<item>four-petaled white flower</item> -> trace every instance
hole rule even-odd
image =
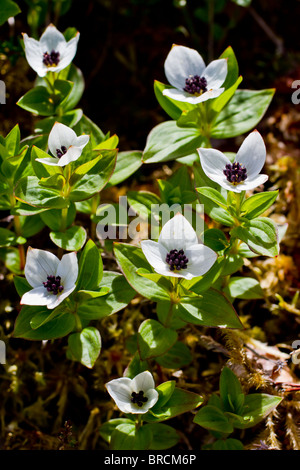
[[[35,160],[48,165],[61,167],[77,160],[80,156],[84,147],[89,142],[89,135],[82,135],[78,137],[74,131],[64,124],[56,122],[53,127],[49,135],[48,144],[50,150],[54,157],[38,158]]]
[[[40,77],[44,77],[49,71],[58,72],[67,67],[72,61],[76,53],[78,40],[80,35],[78,31],[76,36],[67,42],[62,33],[58,31],[54,25],[50,24],[43,33],[39,41],[29,37],[26,33],[23,35],[25,50],[25,55],[28,62],[31,67]]]
[[[154,380],[152,374],[148,371],[144,371],[136,376],[132,379],[124,377],[112,380],[105,385],[108,392],[114,400],[119,409],[124,413],[143,414],[148,412],[148,410],[154,406],[158,399],[159,395],[155,388]]]
[[[214,181],[227,190],[239,193],[242,191],[251,190],[267,181],[268,176],[263,174],[259,174],[264,165],[266,158],[266,148],[263,140],[259,132],[255,130],[246,137],[236,155],[234,162],[232,164],[227,156],[215,149],[206,149],[202,148],[198,149],[200,160],[203,170],[210,179]]]
[[[163,91],[163,94],[175,100],[185,102],[192,104],[197,104],[205,101],[209,99],[218,97],[225,89],[220,87],[224,82],[227,75],[227,59],[222,59],[214,60],[206,67],[203,59],[199,53],[195,50],[184,46],[174,45],[169,53],[165,62],[165,74],[169,82],[174,88],[168,88]]]
[[[185,217],[178,213],[163,226],[158,241],[146,240],[141,242],[141,248],[147,260],[152,266],[156,272],[162,275],[176,277],[182,277],[188,280],[205,274],[212,266],[216,260],[217,256],[213,250],[203,244],[199,244],[196,232]]]
[[[44,250],[29,248],[28,249],[25,267],[24,271],[26,279],[33,289],[25,293],[21,299],[21,304],[37,306],[47,306],[48,309],[54,309],[66,298],[70,295],[75,288],[75,283],[78,276],[78,264],[76,252],[65,254],[60,261],[53,253]]]

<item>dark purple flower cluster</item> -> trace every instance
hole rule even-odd
[[[195,95],[195,94],[199,94],[202,92],[206,92],[207,90],[207,80],[203,77],[197,76],[199,75],[193,75],[195,76],[191,76],[185,80],[186,86],[184,87],[184,91],[188,92],[187,93]]]
[[[61,277],[59,276],[49,275],[51,276],[47,276],[47,281],[43,282],[44,287],[46,288],[48,292],[53,292],[54,295],[57,295],[62,292],[64,288],[61,284]]]
[[[226,164],[225,168],[223,172],[229,182],[233,184],[237,184],[242,182],[243,181],[247,178],[247,172],[246,168],[241,166],[239,162],[235,162],[232,164]]]
[[[166,261],[169,265],[171,271],[178,271],[182,269],[186,269],[187,268],[187,264],[189,261],[184,252],[182,249],[178,251],[177,249],[173,249],[168,253],[166,257]]]
[[[140,407],[144,406],[143,405],[144,402],[145,404],[148,400],[148,398],[146,397],[144,397],[144,392],[142,391],[137,392],[139,393],[133,392],[132,391],[131,398],[131,402],[138,405]]]
[[[50,54],[47,52],[46,51],[43,55],[43,64],[49,67],[53,66],[57,66],[60,60],[60,53],[53,50],[52,50]]]

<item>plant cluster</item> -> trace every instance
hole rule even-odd
[[[73,63],[80,35],[71,27],[61,34],[54,25],[49,25],[38,41],[23,34],[27,62],[38,74],[34,87],[18,100],[18,106],[39,117],[32,135],[21,139],[18,124],[4,137],[0,137],[0,208],[10,213],[8,226],[0,229],[0,258],[15,275],[14,282],[22,307],[15,323],[14,337],[40,341],[68,337],[67,360],[76,361],[91,369],[101,357],[101,335],[94,323],[123,310],[137,294],[155,304],[157,317],[144,320],[130,340],[131,360],[122,377],[106,383],[107,390],[125,417],[113,418],[101,426],[100,434],[112,449],[167,449],[177,444],[179,436],[175,429],[163,422],[180,414],[193,411],[203,403],[205,397],[177,386],[173,379],[156,385],[153,376],[157,365],[171,369],[182,367],[190,361],[189,347],[177,338],[190,325],[240,330],[244,327],[233,305],[234,299],[260,299],[263,292],[258,281],[251,277],[236,275],[246,259],[258,256],[276,257],[285,228],[264,215],[276,199],[278,191],[263,191],[262,186],[269,177],[261,173],[266,159],[266,150],[262,135],[254,129],[269,106],[274,89],[251,91],[238,88],[242,80],[234,52],[229,46],[218,59],[206,65],[198,51],[174,44],[165,62],[165,72],[169,85],[155,81],[154,89],[158,102],[171,119],[156,126],[149,134],[143,151],[118,152],[118,136],[106,134],[77,107],[84,90],[84,80],[81,72]],[[233,430],[254,426],[276,408],[282,398],[274,395],[243,393],[239,380],[229,368],[224,367],[220,379],[220,395],[213,394],[194,416],[195,423],[210,431],[216,439],[211,448],[242,449],[242,442],[229,437]],[[100,205],[102,189],[120,184],[144,165],[174,161],[180,162],[180,168],[167,180],[157,180],[159,194],[143,191],[131,191],[126,195],[129,205],[139,218],[132,227],[149,223],[157,228],[148,240],[124,242],[121,235],[124,223],[119,212],[113,225],[107,215],[113,206]],[[236,154],[213,149],[211,140],[235,137],[250,131]],[[29,246],[26,254],[24,247],[46,227],[52,244],[50,251]],[[119,267],[112,271],[102,264],[106,254],[113,256]],[[168,221],[163,210],[153,215],[153,206],[170,209]],[[90,218],[90,229],[80,224],[82,214]],[[114,234],[113,253],[109,237],[104,234]]]

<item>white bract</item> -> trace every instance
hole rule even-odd
[[[141,242],[141,248],[147,260],[152,266],[156,272],[162,275],[176,277],[182,277],[186,279],[201,276],[209,270],[217,259],[216,253],[211,249],[203,244],[199,244],[196,232],[184,216],[178,213],[163,226],[158,241],[146,240]]]
[[[35,160],[48,165],[61,167],[77,160],[80,156],[84,147],[89,142],[89,135],[82,135],[78,137],[72,129],[61,123],[56,122],[53,127],[49,135],[48,145],[51,152],[54,157],[38,158]]]
[[[119,409],[124,413],[143,414],[148,412],[148,410],[154,406],[158,399],[159,395],[155,388],[154,380],[152,374],[148,371],[144,371],[132,379],[124,377],[110,381],[105,385],[108,392],[114,400]]]
[[[266,157],[266,148],[263,139],[259,132],[255,130],[246,137],[238,151],[232,164],[227,156],[215,149],[206,149],[202,148],[198,149],[201,165],[203,170],[210,179],[214,181],[227,190],[239,193],[242,191],[251,190],[267,181],[268,176],[260,173],[265,163]]]
[[[206,100],[218,97],[225,89],[220,87],[224,82],[227,75],[227,59],[222,59],[214,60],[206,67],[201,55],[195,50],[184,46],[174,45],[169,53],[165,62],[165,74],[169,82],[174,88],[168,88],[163,91],[163,95],[178,101],[187,102],[191,104],[197,104]]]
[[[28,37],[27,33],[23,34],[25,50],[25,55],[29,64],[40,77],[44,77],[49,71],[54,72],[59,72],[68,66],[72,61],[76,53],[78,40],[80,35],[78,31],[76,36],[67,42],[62,33],[58,31],[54,25],[50,24],[43,33],[39,41],[33,38]]]
[[[28,249],[25,267],[24,271],[26,279],[33,289],[25,293],[21,299],[21,304],[36,306],[47,306],[48,309],[54,309],[67,297],[73,292],[78,275],[78,263],[76,253],[74,252],[64,255],[60,261],[53,253],[44,250],[29,248]]]

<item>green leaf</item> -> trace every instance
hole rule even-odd
[[[258,193],[246,199],[242,205],[241,212],[242,216],[248,219],[252,219],[264,213],[275,201],[278,195],[278,190],[276,191],[270,191],[266,192]]]
[[[73,83],[73,86],[69,94],[63,103],[63,107],[64,111],[71,110],[77,105],[81,98],[84,91],[85,85],[83,75],[80,69],[76,67],[72,62],[69,67],[60,72],[60,77]]]
[[[271,101],[275,91],[274,89],[268,89],[257,91],[243,90],[237,90],[229,103],[221,112],[215,120],[210,137],[220,139],[238,136],[254,128],[262,118],[266,111]]]
[[[125,151],[123,152],[119,152],[117,158],[115,169],[113,174],[109,181],[107,187],[114,186],[122,182],[131,176],[141,167],[142,163],[142,151]]]
[[[148,191],[128,191],[127,195],[128,203],[138,215],[145,219],[150,221],[151,216],[152,212],[152,205],[160,205],[162,202],[160,198],[155,194]]]
[[[65,109],[65,107],[64,107],[67,102],[68,98],[70,95],[74,85],[71,81],[66,80],[56,79],[54,83],[55,95],[54,93],[53,99],[55,103],[55,113],[60,114],[61,109]]]
[[[79,270],[76,290],[97,290],[100,285],[102,279],[103,273],[103,265],[101,256],[99,251],[97,247],[93,241],[89,240],[80,256],[79,263]]]
[[[200,187],[195,190],[207,198],[211,200],[216,204],[226,210],[227,210],[227,203],[225,199],[220,193],[220,192],[213,188],[207,187]]]
[[[174,304],[170,302],[172,301],[170,299],[168,300],[162,300],[157,302],[156,310],[158,319],[162,324],[166,324],[167,320],[168,322],[168,327],[169,327],[175,330],[179,329],[186,326],[185,322],[184,322],[180,319],[174,315]],[[140,273],[141,269],[137,271]]]
[[[13,17],[20,13],[21,11],[18,5],[14,2],[10,0],[1,0],[0,19],[0,25],[2,25],[7,21],[9,17]]]
[[[239,381],[237,377],[232,370],[227,367],[224,367],[220,376],[220,395],[223,406],[225,411],[228,411],[238,413],[242,410],[240,410],[242,403],[240,398],[242,394],[243,395],[241,386]]]
[[[229,420],[219,408],[210,405],[206,405],[206,406],[200,409],[195,416],[193,421],[197,424],[204,428],[209,430],[214,431],[225,433],[229,433],[233,432],[233,427]]]
[[[71,334],[68,339],[69,350],[74,359],[80,362],[85,366],[92,369],[100,353],[101,347],[101,339],[99,331],[93,327],[86,327],[80,332]]]
[[[19,237],[14,233],[11,231],[7,229],[3,228],[0,227],[0,247],[9,246],[18,244],[22,244],[26,243],[26,239],[20,236]]]
[[[116,149],[118,145],[119,141],[119,139],[117,135],[115,133],[114,135],[103,141],[92,149],[95,151],[95,150],[110,149]]]
[[[212,446],[212,450],[244,450],[244,447],[241,441],[236,439],[230,438],[228,439],[220,439],[215,441]]]
[[[32,288],[26,279],[26,278],[18,276],[14,276],[14,279],[13,277],[15,287],[19,296],[21,297],[28,291],[32,289]]]
[[[163,90],[173,87],[166,85],[156,80],[154,82],[154,89],[155,95],[160,105],[169,116],[174,120],[178,120],[181,115],[183,111],[186,111],[194,109],[194,106],[188,103],[175,100],[163,95]]]
[[[74,225],[69,228],[64,232],[50,232],[50,237],[53,243],[57,246],[67,251],[78,251],[82,248],[85,243],[87,235],[86,231],[83,227]]]
[[[20,268],[20,256],[18,248],[10,247],[2,247],[4,248],[0,248],[0,259],[4,262],[6,267],[12,272],[16,274],[20,274],[22,271]]]
[[[115,418],[117,419],[112,419],[103,424],[100,428],[99,431],[100,436],[109,444],[111,440],[111,436],[116,427],[120,425],[121,424],[134,424],[132,420],[125,418]]]
[[[210,270],[201,277],[194,278],[189,281],[185,280],[181,281],[181,284],[186,290],[194,292],[195,294],[202,295],[202,293],[208,290],[217,280],[223,272],[224,262],[224,257],[219,256],[216,261]]]
[[[17,185],[15,191],[15,196],[18,200],[27,204],[32,205],[39,208],[54,208],[56,209],[66,207],[68,206],[68,201],[61,196],[59,191],[50,188],[46,188],[42,187],[39,183],[39,179],[34,176],[27,176],[29,177],[22,178]]]
[[[101,129],[92,121],[87,117],[88,116],[83,115],[79,122],[74,127],[74,131],[75,131],[77,135],[86,134],[90,135],[90,139],[92,147],[92,148],[104,140],[105,140],[105,136]]]
[[[117,154],[117,150],[102,150],[101,157],[97,163],[71,187],[70,200],[75,201],[79,201],[90,198],[94,194],[102,190],[109,180],[114,170]]]
[[[51,116],[55,114],[55,106],[54,101],[50,92],[43,86],[37,86],[29,91],[18,100],[17,105],[26,110],[35,114],[42,116]]]
[[[40,148],[35,145],[32,146],[31,155],[31,163],[34,171],[36,175],[39,179],[44,178],[46,178],[52,175],[61,174],[63,168],[47,165],[41,162],[37,162],[36,160],[37,158],[41,159],[45,158],[49,158],[50,156],[49,154]]]
[[[224,290],[225,294],[229,294],[228,295],[233,298],[246,299],[260,299],[264,298],[264,294],[259,282],[255,279],[248,277],[234,277],[230,279],[229,283]]]
[[[209,106],[208,116],[209,122],[212,122],[227,104],[232,98],[241,82],[242,82],[243,78],[240,76],[232,86],[224,91],[220,96],[213,100],[211,104],[207,103],[208,108]],[[229,79],[229,74],[228,77]],[[222,87],[224,86],[223,84]]]
[[[171,381],[164,382],[155,388],[159,394],[159,396],[158,400],[152,409],[152,411],[155,414],[169,401],[175,389],[176,382],[171,380]]]
[[[277,407],[282,400],[282,398],[277,396],[265,394],[255,393],[254,394],[250,394],[245,397],[244,406],[241,416],[245,419],[245,423],[235,423],[234,426],[240,429],[245,429],[251,427],[255,425],[262,420],[272,411]]]
[[[225,234],[219,229],[214,228],[206,230],[205,230],[202,238],[205,245],[209,247],[216,252],[221,251],[223,251],[225,248],[229,246],[229,242],[227,239]]]
[[[125,370],[123,375],[132,379],[137,375],[142,372],[148,370],[149,366],[147,361],[141,361],[138,351],[134,354],[134,355],[132,359],[129,364]],[[128,343],[126,340],[126,348]]]
[[[152,442],[149,448],[151,450],[161,450],[168,449],[175,446],[179,441],[180,439],[177,431],[170,426],[163,424],[157,423],[146,424],[145,428],[150,428],[152,435]]]
[[[225,51],[220,55],[219,59],[227,59],[227,75],[225,80],[223,84],[222,85],[225,89],[226,90],[230,88],[235,84],[239,77],[239,69],[237,60],[234,52],[231,46],[230,46],[225,49]],[[213,104],[214,108],[214,104],[218,102],[218,99],[213,99],[215,100],[211,100]]]
[[[99,162],[102,157],[103,156],[99,155],[91,160],[77,167],[73,173],[72,174],[70,180],[70,186],[73,186],[89,171]]]
[[[244,265],[244,261],[242,256],[239,254],[230,254],[225,257],[223,268],[221,275],[226,276],[231,275],[237,271]]]
[[[7,152],[7,157],[11,156],[15,156],[19,153],[20,141],[21,136],[20,135],[20,131],[18,123],[7,135],[5,138],[5,148]],[[1,155],[2,157],[3,159],[3,155]],[[2,9],[2,4],[1,7]]]
[[[271,219],[263,217],[259,217],[248,222],[247,225],[235,227],[231,232],[231,236],[238,238],[246,243],[252,251],[260,255],[273,257],[278,255],[279,251],[278,240],[277,228],[275,224]]]
[[[146,450],[150,447],[152,439],[152,435],[150,427],[143,426],[138,429],[136,429],[135,423],[131,424],[127,423],[125,424],[121,424],[116,427],[111,436],[110,449],[115,450]]]
[[[170,369],[175,369],[177,370],[191,363],[192,357],[190,350],[184,343],[180,342],[176,342],[167,352],[160,356],[155,359],[157,363],[163,367]]]
[[[143,360],[163,355],[167,351],[172,347],[177,340],[177,335],[176,331],[165,327],[155,320],[148,319],[143,322],[140,326],[138,333],[138,346],[140,354],[141,359]]]
[[[44,211],[40,215],[40,217],[45,224],[54,232],[58,232],[60,230],[62,221],[62,211],[59,209],[52,209]],[[68,227],[73,223],[76,216],[76,210],[75,206],[72,202],[68,208],[66,220],[66,226]],[[33,219],[31,215],[30,220]]]
[[[151,413],[151,410],[143,416],[146,422],[157,422],[164,421],[168,419],[172,418],[178,415],[192,410],[193,409],[198,407],[203,401],[200,395],[188,391],[180,388],[175,388],[170,398],[163,407],[160,408],[159,412]]]
[[[93,299],[80,305],[78,309],[78,313],[81,318],[90,320],[103,318],[107,316],[115,313],[125,308],[137,293],[135,292],[128,283],[122,274],[114,272],[104,272],[102,280],[99,286],[102,288],[109,287],[110,289],[109,293],[103,297]]]
[[[46,307],[40,307],[24,306],[18,316],[15,323],[15,327],[13,332],[13,336],[19,338],[23,338],[31,340],[44,340],[64,337],[72,331],[75,325],[75,316],[69,313],[61,313],[55,317],[55,318],[39,328],[33,330],[30,323],[31,319],[39,312],[45,312],[45,316],[49,311]]]
[[[97,291],[85,290],[81,290],[75,293],[74,296],[74,300],[80,304],[87,301],[87,300],[96,299],[103,296],[107,295],[111,288],[107,287],[100,287]]]
[[[169,296],[165,289],[153,281],[141,276],[137,272],[138,268],[143,268],[149,271],[149,265],[141,249],[132,245],[121,243],[114,243],[114,252],[118,263],[130,285],[139,293],[149,299],[154,301],[165,300],[169,300]]]
[[[192,297],[187,296],[182,298],[179,304],[175,305],[175,312],[182,320],[188,323],[213,327],[232,328],[244,328],[238,317],[232,305],[222,293],[212,288],[211,288],[202,294],[204,295],[200,297],[196,296]]]
[[[197,147],[201,147],[204,140],[204,137],[200,133],[199,129],[195,128],[184,128],[178,127],[175,121],[166,121],[153,128],[147,137],[146,146],[143,153],[143,162],[147,163],[151,163],[168,161],[191,154]]]

